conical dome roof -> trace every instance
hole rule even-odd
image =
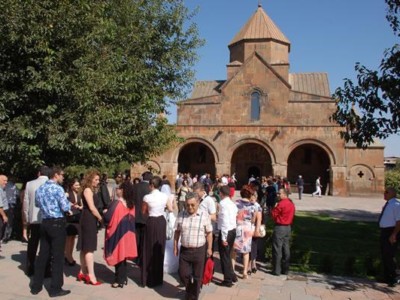
[[[262,39],[273,40],[287,44],[290,46],[290,42],[265,12],[260,4],[256,11],[247,22],[244,26],[239,32],[232,40],[229,45],[229,47],[243,40],[258,40]]]

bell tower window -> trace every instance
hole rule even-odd
[[[260,120],[260,102],[261,96],[259,92],[257,91],[256,91],[251,94],[251,121],[256,121]]]

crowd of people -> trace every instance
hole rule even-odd
[[[140,285],[153,288],[163,284],[163,275],[165,271],[178,273],[188,299],[198,299],[202,284],[202,278],[206,259],[218,252],[223,278],[219,285],[231,288],[239,279],[245,280],[258,270],[256,263],[258,244],[263,235],[261,229],[267,215],[274,219],[275,225],[272,237],[272,275],[279,275],[288,273],[290,254],[289,243],[295,208],[293,202],[289,199],[290,185],[286,179],[277,177],[250,178],[240,189],[239,200],[234,197],[237,184],[235,174],[218,176],[212,181],[210,174],[192,177],[190,173],[178,174],[175,183],[175,193],[165,175],[162,179],[148,171],[133,180],[119,172],[112,181],[93,169],[79,178],[64,179],[65,175],[61,168],[43,166],[38,169],[37,178],[25,184],[20,194],[22,218],[22,240],[27,242],[26,274],[32,278],[30,289],[34,296],[42,291],[44,277],[51,277],[50,297],[67,295],[71,291],[63,289],[63,268],[75,266],[74,249],[79,251],[79,269],[77,280],[90,285],[97,286],[103,283],[96,275],[94,254],[98,247],[98,233],[103,227],[105,236],[104,249],[104,258],[107,265],[115,267],[115,279],[111,286],[115,288],[123,288],[128,282],[127,261],[132,260],[140,269]],[[1,203],[13,203],[7,201],[7,176],[0,175]],[[8,212],[11,207],[0,206],[0,219],[4,224],[2,231],[9,225]],[[172,226],[173,236],[167,241],[168,226]],[[238,256],[244,267],[236,267]],[[18,195],[14,184],[11,190]]]
[[[141,286],[155,287],[163,283],[164,266],[173,264],[170,260],[174,259],[168,252],[176,256],[176,267],[168,271],[178,271],[182,282],[186,288],[188,298],[198,299],[205,258],[219,251],[224,280],[219,284],[229,287],[239,280],[235,272],[236,255],[239,254],[243,260],[242,280],[258,270],[256,266],[258,232],[262,222],[263,211],[262,206],[268,203],[268,186],[274,187],[276,197],[280,181],[274,180],[269,184],[265,185],[257,180],[252,180],[240,190],[241,199],[233,200],[237,181],[234,175],[217,177],[214,182],[208,174],[191,178],[190,174],[179,174],[175,183],[175,193],[172,193],[171,185],[164,175],[162,179],[146,171],[140,179],[131,180],[120,173],[115,177],[115,183],[109,183],[106,176],[93,170],[78,178],[64,180],[65,173],[62,169],[43,166],[38,169],[37,178],[25,184],[20,194],[20,200],[7,201],[7,176],[0,175],[1,198],[0,217],[2,224],[1,232],[5,232],[10,223],[8,217],[10,208],[4,204],[20,202],[22,207],[22,241],[27,243],[26,274],[32,278],[31,293],[35,295],[42,291],[44,277],[52,277],[51,287],[49,292],[51,297],[67,295],[71,292],[63,289],[63,266],[75,266],[76,262],[73,256],[77,236],[76,248],[79,252],[80,271],[77,275],[77,280],[95,286],[102,283],[95,275],[94,256],[97,246],[99,228],[105,227],[104,257],[107,264],[115,267],[115,280],[111,287],[120,288],[127,284],[127,260],[133,260],[141,269]],[[173,227],[175,234],[171,241],[166,241],[166,213],[178,211]],[[11,190],[18,199],[18,191],[13,183]],[[289,252],[284,252],[283,260],[289,261]],[[5,243],[11,237],[2,236]],[[279,257],[278,248],[274,257]]]

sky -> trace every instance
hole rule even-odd
[[[260,2],[264,10],[288,39],[291,43],[290,60],[290,73],[321,72],[328,73],[331,93],[343,85],[345,77],[355,81],[356,75],[354,68],[356,61],[371,69],[378,69],[384,50],[398,43],[398,39],[393,33],[386,19],[386,3],[382,0],[246,0],[186,0],[185,4],[190,10],[199,9],[193,20],[198,26],[199,34],[205,41],[205,45],[196,51],[200,58],[194,67],[195,80],[226,80],[226,66],[229,62],[229,55],[228,44],[255,12]],[[385,145],[384,156],[400,156],[400,135],[394,135],[381,142]],[[169,123],[176,123],[176,107],[170,107]]]

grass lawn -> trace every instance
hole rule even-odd
[[[334,219],[328,216],[302,212],[297,212],[292,229],[291,260],[291,271],[314,272],[338,275],[346,275],[362,277],[373,277],[377,279],[381,277],[381,268],[379,242],[379,229],[377,224],[373,222],[342,221]],[[268,257],[271,257],[271,240],[267,244],[266,253]],[[272,220],[266,227],[271,229],[269,234],[272,234]]]

